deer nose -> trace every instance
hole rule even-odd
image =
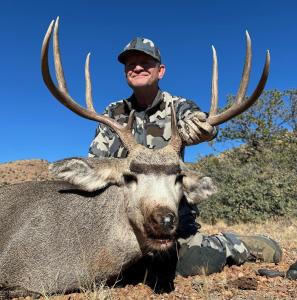
[[[172,228],[174,226],[175,220],[175,215],[173,213],[169,213],[167,214],[163,217],[162,224],[165,228]]]

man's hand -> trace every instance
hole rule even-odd
[[[216,127],[211,126],[207,121],[207,115],[203,112],[198,111],[188,115],[186,119],[178,121],[178,128],[184,145],[191,145],[200,143],[205,141],[209,141],[213,139],[216,135],[217,131]]]

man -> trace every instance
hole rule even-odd
[[[137,142],[149,148],[163,148],[171,138],[170,104],[172,100],[175,106],[178,123],[178,129],[183,141],[183,146],[196,144],[213,139],[218,131],[207,122],[207,115],[200,111],[199,107],[193,102],[184,98],[173,96],[167,92],[159,90],[159,82],[165,74],[165,66],[161,61],[160,51],[151,40],[144,38],[134,38],[123,50],[118,57],[119,62],[124,64],[126,79],[133,92],[131,97],[109,104],[104,113],[123,124],[127,122],[130,111],[135,109],[135,120],[133,126],[133,133]],[[246,261],[259,259],[268,262],[278,263],[281,259],[282,252],[279,246],[275,241],[263,236],[255,236],[245,237],[230,233],[223,233],[211,236],[203,236],[198,230],[200,226],[195,221],[198,211],[196,207],[190,206],[184,198],[180,203],[179,214],[180,218],[178,232],[180,247],[176,269],[176,273],[185,276],[204,273],[208,274],[221,271],[225,264],[235,264],[239,265]],[[116,134],[107,126],[100,124],[96,131],[96,135],[90,147],[89,156],[122,158],[127,156],[127,151]]]

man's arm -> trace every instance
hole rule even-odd
[[[193,102],[189,100],[185,100],[183,99],[177,103],[177,110],[178,128],[182,139],[185,146],[190,145],[197,144],[205,141],[209,141],[216,137],[217,133],[216,127],[211,126],[207,121],[207,114],[201,111],[197,105]]]

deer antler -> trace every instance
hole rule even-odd
[[[246,30],[247,49],[246,47],[246,58],[243,73],[238,92],[236,96],[236,100],[231,107],[221,113],[217,114],[218,104],[218,71],[216,51],[214,47],[212,47],[213,53],[213,63],[212,86],[212,92],[210,113],[207,121],[213,126],[221,124],[240,114],[249,108],[258,98],[261,94],[265,86],[268,77],[270,64],[270,55],[268,49],[266,55],[266,59],[262,75],[258,84],[252,95],[246,100],[244,100],[249,79],[250,75],[251,65],[251,58],[252,54],[251,47],[251,40],[249,35]]]
[[[135,147],[136,143],[131,132],[133,121],[133,110],[130,115],[127,126],[123,126],[110,117],[98,114],[96,112],[93,105],[92,94],[92,90],[89,67],[89,60],[90,54],[87,55],[85,68],[86,90],[86,97],[87,109],[80,106],[69,94],[67,88],[62,65],[59,47],[58,35],[59,17],[55,21],[53,20],[50,24],[43,41],[41,53],[41,69],[44,82],[54,97],[71,110],[77,114],[85,118],[103,123],[113,129],[119,136],[125,147],[130,151]],[[51,77],[48,62],[48,54],[49,42],[54,28],[53,45],[55,69],[56,76],[59,87],[56,86]]]

